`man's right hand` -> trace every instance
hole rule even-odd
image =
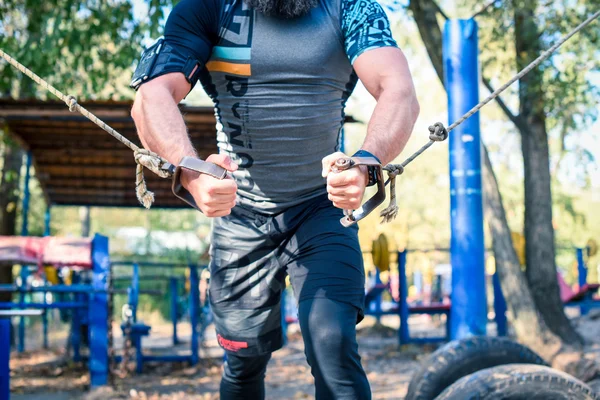
[[[183,170],[181,177],[181,184],[188,190],[203,213],[208,217],[219,217],[229,215],[236,202],[237,183],[229,176],[222,180],[220,180],[209,175],[201,174],[188,170]],[[212,154],[204,161],[211,162],[224,168],[228,171],[232,172],[238,169],[238,165],[229,157],[225,155],[218,155]]]

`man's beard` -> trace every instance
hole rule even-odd
[[[285,18],[297,18],[305,15],[313,8],[317,6],[319,0],[244,0],[249,6],[264,14],[264,15]]]

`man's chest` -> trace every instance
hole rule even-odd
[[[321,6],[314,9],[305,17],[294,19],[282,19],[265,16],[249,8],[241,0],[237,0],[226,6],[218,37],[206,66],[212,82],[217,88],[227,86],[233,77],[238,81],[247,80],[250,85],[254,85],[258,88],[275,83],[307,85],[322,83],[326,85],[332,84],[336,86],[347,81],[352,69],[345,53],[339,22]]]

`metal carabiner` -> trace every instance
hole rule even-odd
[[[377,175],[377,193],[368,200],[357,210],[344,210],[344,216],[340,221],[344,227],[348,227],[367,216],[370,213],[384,201],[386,196],[385,191],[385,183],[383,179],[382,165],[373,157],[344,157],[337,160],[332,167],[332,172],[340,172],[362,165],[374,167]]]

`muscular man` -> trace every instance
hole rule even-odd
[[[139,88],[132,112],[143,145],[176,165],[185,156],[196,156],[177,106],[199,79],[216,107],[218,153],[206,159],[230,171],[230,177],[221,181],[208,175],[184,172],[182,182],[206,217],[214,217],[211,250],[211,281],[210,296],[219,342],[227,354],[220,390],[222,399],[264,399],[264,375],[272,352],[282,347],[280,297],[289,273],[298,306],[306,357],[314,377],[317,399],[370,399],[370,387],[360,361],[355,324],[363,318],[364,273],[356,226],[345,228],[339,223],[345,209],[359,208],[365,188],[374,179],[366,168],[354,168],[336,173],[329,171],[336,159],[345,156],[339,152],[345,104],[359,78],[377,102],[360,155],[377,157],[384,165],[400,154],[410,135],[419,110],[407,61],[391,36],[389,22],[376,0],[182,0],[172,11],[166,23],[163,43],[144,55],[131,85]]]

